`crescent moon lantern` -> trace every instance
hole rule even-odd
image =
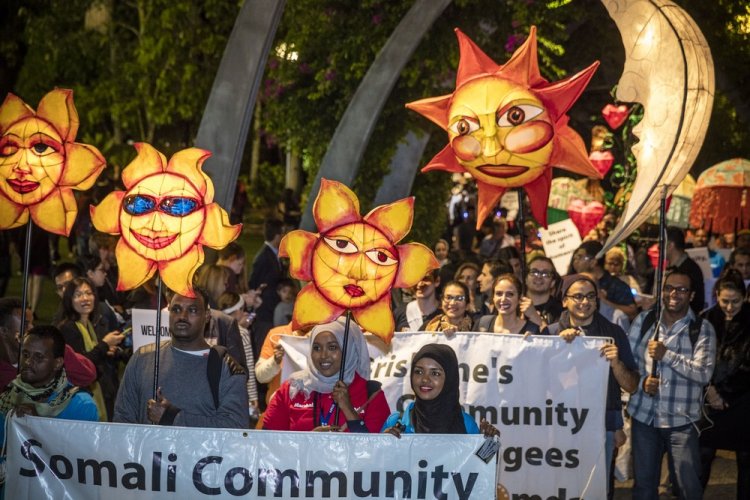
[[[633,129],[640,142],[632,148],[637,161],[637,174],[631,197],[618,224],[611,233],[601,253],[622,241],[658,210],[660,199],[665,187],[668,195],[677,187],[689,171],[703,143],[712,108],[714,92],[714,71],[712,57],[705,38],[691,17],[673,2],[666,0],[601,0],[621,32],[626,54],[625,67],[617,89],[616,99],[625,102],[640,102],[644,107],[644,119]]]

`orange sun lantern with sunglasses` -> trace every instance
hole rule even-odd
[[[158,271],[161,279],[171,290],[188,297],[194,297],[192,282],[193,275],[204,259],[203,244],[215,249],[223,248],[237,237],[241,230],[241,225],[231,225],[226,211],[213,201],[214,189],[211,180],[202,170],[202,165],[211,153],[194,147],[177,152],[168,162],[164,155],[148,144],[139,143],[135,145],[138,155],[122,172],[122,179],[127,191],[113,191],[97,207],[91,206],[92,223],[100,231],[121,236],[116,248],[116,257],[120,270],[117,290],[129,290],[142,285]]]

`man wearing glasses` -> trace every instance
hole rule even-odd
[[[605,458],[607,467],[608,486],[615,446],[623,445],[624,439],[617,443],[615,433],[623,428],[621,393],[622,389],[632,394],[637,388],[639,378],[638,369],[626,334],[620,327],[609,321],[597,311],[598,292],[596,282],[589,276],[581,273],[564,277],[562,288],[564,310],[558,322],[548,326],[547,334],[558,335],[570,343],[579,335],[611,338],[612,342],[602,346],[601,353],[610,364],[605,420],[606,438]]]
[[[632,498],[657,500],[662,456],[665,450],[669,454],[674,464],[677,487],[681,499],[701,499],[699,439],[696,424],[701,417],[703,387],[711,380],[716,352],[716,336],[711,323],[696,318],[690,306],[694,294],[690,277],[683,272],[673,271],[667,275],[663,288],[661,321],[656,321],[653,312],[645,312],[638,316],[632,325],[629,336],[632,349],[639,367],[640,379],[637,390],[630,399],[628,410],[632,418],[632,442],[635,480]],[[653,339],[656,324],[660,325],[658,339]]]
[[[563,310],[561,302],[553,294],[557,284],[558,276],[551,260],[544,256],[537,256],[530,261],[526,279],[526,295],[521,302],[521,312],[532,322],[538,325],[541,331],[550,324],[557,322]]]

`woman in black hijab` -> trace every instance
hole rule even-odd
[[[403,412],[395,412],[386,421],[383,427],[383,432],[387,432],[399,437],[402,433],[473,434],[483,433],[488,436],[499,435],[499,431],[484,419],[479,427],[471,416],[463,411],[459,402],[459,375],[457,358],[452,348],[442,344],[429,344],[422,347],[415,355],[412,362],[410,381],[416,399],[407,405]]]

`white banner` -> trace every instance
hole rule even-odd
[[[137,309],[133,308],[131,312],[132,322],[132,330],[133,350],[135,351],[145,345],[154,343],[156,326],[156,311],[151,309]],[[161,338],[162,342],[169,340],[169,312],[163,308],[161,316]]]
[[[8,438],[8,475],[5,498],[16,500],[63,499],[124,499],[277,498],[433,498],[444,492],[445,498],[486,500],[495,497],[495,462],[485,463],[473,454],[485,440],[480,436],[415,436],[411,439],[398,439],[390,435],[224,430],[82,422],[28,417],[13,420]]]
[[[444,343],[450,345],[458,355],[461,379],[460,392],[464,409],[479,422],[483,417],[501,429],[500,474],[498,480],[510,498],[561,500],[606,498],[605,467],[605,407],[609,365],[598,350],[608,339],[581,336],[570,344],[557,337],[508,335],[469,333],[459,333],[449,339],[442,334],[414,332],[395,334],[390,352],[372,360],[371,378],[380,381],[392,410],[401,411],[413,397],[408,375],[412,356],[425,343]],[[295,370],[304,365],[309,340],[285,338],[286,364],[289,359],[295,360]]]

